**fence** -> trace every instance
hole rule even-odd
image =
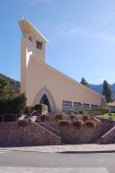
[[[0,122],[8,122],[17,121],[17,119],[18,119],[20,115],[18,114],[0,114]]]

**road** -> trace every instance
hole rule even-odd
[[[76,154],[69,153],[71,154],[65,153],[45,153],[31,152],[27,152],[11,151],[3,150],[5,151],[0,151],[0,173],[10,173],[8,172],[17,173],[66,173],[93,173],[115,173],[115,153],[102,153],[78,154],[74,153]]]

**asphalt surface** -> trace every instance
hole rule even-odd
[[[83,154],[63,153],[49,153],[29,152],[23,152],[9,151],[5,150],[1,152],[0,153],[0,173],[10,173],[8,172],[17,173],[17,172],[22,173],[70,173],[96,173],[115,173],[115,153],[87,153]]]

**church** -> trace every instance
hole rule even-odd
[[[48,107],[48,111],[56,113],[57,112],[64,112],[68,111],[72,109],[91,109],[104,108],[105,106],[105,101],[103,97],[90,89],[86,87],[69,77],[57,70],[45,63],[45,48],[48,43],[47,39],[28,21],[28,20],[24,19],[19,21],[19,25],[22,32],[21,47],[21,93],[25,93],[27,98],[27,106],[33,106],[40,103],[41,104],[46,104]]]

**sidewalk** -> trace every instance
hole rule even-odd
[[[0,148],[0,151],[5,150],[3,149],[10,151],[14,151],[35,152],[39,152],[46,153],[44,152],[51,153],[55,152],[59,153],[57,152],[73,153],[90,153],[107,152],[115,152],[115,144],[107,144],[105,145],[101,144],[103,145],[97,144],[82,144],[78,145],[60,145],[44,146],[37,146],[21,147],[14,147]]]

